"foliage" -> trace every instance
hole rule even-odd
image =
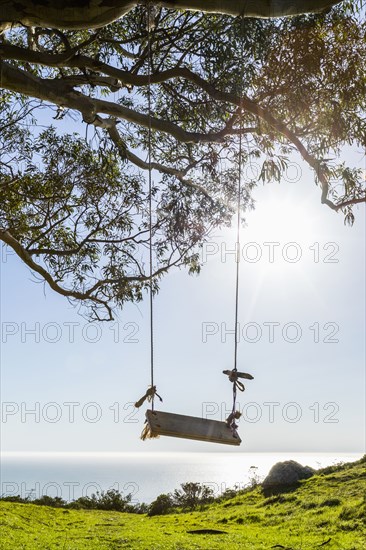
[[[236,205],[239,165],[245,175],[241,198],[242,214],[254,206],[253,191],[258,184],[282,180],[290,158],[295,152],[314,172],[314,179],[321,188],[321,201],[336,211],[341,211],[347,223],[353,224],[355,204],[365,201],[364,174],[341,157],[348,146],[365,148],[366,49],[364,12],[360,2],[345,2],[326,13],[273,20],[231,18],[224,15],[157,9],[148,34],[145,6],[137,6],[122,19],[97,30],[69,30],[17,27],[10,28],[0,36],[0,59],[3,89],[0,93],[0,178],[1,182],[0,237],[51,289],[85,306],[85,313],[91,318],[112,319],[114,308],[128,301],[139,301],[149,284],[148,254],[149,236],[149,191],[146,179],[151,144],[153,177],[152,188],[153,290],[157,291],[160,277],[174,266],[185,266],[191,273],[199,273],[199,249],[212,230],[230,224]]]
[[[160,515],[179,511],[176,509],[189,510],[193,510],[214,501],[214,496],[213,489],[207,485],[194,482],[187,482],[182,484],[180,489],[176,489],[172,494],[162,494],[158,496],[156,500],[150,504],[148,514],[149,516]]]
[[[138,505],[134,506],[130,504],[132,496],[129,493],[126,497],[116,489],[108,489],[110,490],[95,493],[90,496],[83,496],[69,503],[65,501],[60,497],[53,497],[46,495],[33,499],[29,497],[13,496],[7,496],[1,497],[1,501],[13,502],[58,508],[64,508],[92,510],[111,510],[121,512],[146,513],[146,505]]]
[[[366,453],[360,460],[355,463],[351,463],[338,462],[332,465],[322,468],[317,471],[318,475],[324,475],[345,470],[352,469],[354,465],[355,464],[360,464],[358,465],[366,464]]]
[[[109,550],[124,547],[139,550],[146,549],[155,550],[190,549],[195,545],[203,550],[219,550],[224,546],[229,550],[240,548],[263,549],[275,546],[298,549],[314,549],[326,542],[328,550],[363,550],[366,542],[366,505],[364,497],[366,489],[364,462],[357,462],[328,474],[316,475],[300,484],[299,488],[289,495],[282,495],[263,506],[265,499],[259,487],[235,496],[232,500],[218,501],[207,505],[204,510],[151,517],[110,511],[63,509],[1,501],[0,548],[36,550],[40,548],[74,550]],[[227,535],[201,535],[199,541],[186,531],[197,529],[223,529],[223,525]],[[338,506],[322,506],[325,500],[340,500]]]
[[[201,484],[196,482],[188,482],[181,484],[181,490],[176,489],[173,495],[174,503],[184,509],[193,510],[198,507],[213,501],[213,489],[205,484]]]
[[[65,506],[66,502],[60,497],[53,497],[46,495],[43,496],[37,499],[33,500],[33,504],[45,506],[48,506],[56,508],[60,508]]]
[[[226,490],[221,493],[219,497],[217,497],[217,500],[220,502],[227,500],[231,500],[237,495],[239,491],[234,488],[227,488]]]
[[[255,487],[259,485],[263,480],[259,474],[258,473],[258,468],[255,466],[251,466],[249,472],[249,481],[250,487],[254,488]]]
[[[133,507],[130,505],[131,495],[123,496],[117,489],[111,489],[104,492],[93,494],[90,496],[82,496],[69,504],[69,508],[95,510],[112,510],[120,512],[130,511]]]
[[[161,494],[151,503],[148,509],[148,516],[162,515],[171,512],[174,504],[173,497],[169,494]]]

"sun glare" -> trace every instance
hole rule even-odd
[[[292,193],[283,193],[279,187],[277,195],[272,192],[268,197],[264,196],[257,201],[256,209],[246,217],[248,224],[246,229],[242,231],[241,237],[246,241],[249,236],[256,238],[253,240],[278,241],[283,244],[293,241],[309,241],[318,238],[322,223],[321,217],[317,213],[318,209],[314,207],[310,200],[301,200]]]

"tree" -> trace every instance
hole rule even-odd
[[[94,493],[90,496],[83,496],[70,503],[67,507],[79,509],[100,510],[124,512],[129,512],[133,511],[133,506],[130,504],[132,497],[131,493],[125,496],[116,489],[108,489],[110,490]],[[44,500],[46,497],[42,497]]]
[[[170,494],[161,494],[148,506],[148,516],[162,515],[169,513],[172,509],[174,505],[174,500]]]
[[[194,482],[188,482],[181,484],[181,490],[176,489],[173,494],[173,499],[176,506],[179,506],[185,509],[193,510],[198,507],[213,501],[214,497],[214,493],[212,488],[206,485]]]
[[[147,8],[129,3],[123,18],[99,29],[69,30],[42,27],[16,26],[3,32],[0,44],[1,93],[0,98],[0,176],[1,180],[0,237],[53,290],[86,306],[86,314],[95,319],[112,319],[114,306],[140,299],[149,284],[150,198],[154,214],[151,225],[154,259],[151,284],[156,292],[160,277],[173,266],[187,266],[191,272],[199,272],[199,248],[212,229],[230,224],[236,205],[239,166],[259,166],[258,176],[246,176],[241,198],[242,211],[253,208],[252,189],[261,182],[280,181],[292,153],[296,152],[314,170],[315,180],[321,187],[321,201],[333,210],[343,212],[346,222],[353,223],[353,205],[365,201],[362,172],[338,159],[344,146],[366,147],[365,74],[366,53],[365,24],[361,3],[343,3],[326,13],[279,19],[234,18],[224,15]],[[145,178],[149,166],[154,170],[151,194]],[[77,132],[64,129],[72,121]],[[216,2],[205,3],[215,9]]]

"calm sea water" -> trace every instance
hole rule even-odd
[[[191,481],[204,483],[212,487],[216,495],[229,488],[246,486],[254,477],[262,479],[276,462],[292,459],[302,464],[317,468],[342,462],[354,461],[361,458],[362,454],[344,454],[254,453],[167,453],[38,453],[30,454],[6,453],[1,456],[1,494],[28,496],[36,498],[42,495],[59,496],[68,501],[103,490],[114,488],[126,494],[132,494],[133,503],[144,502],[149,503],[162,493],[170,492],[179,487],[181,483]]]

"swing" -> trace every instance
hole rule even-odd
[[[236,275],[235,308],[235,333],[234,356],[234,369],[222,371],[233,385],[233,404],[232,411],[226,421],[220,421],[154,410],[154,401],[155,397],[162,399],[157,393],[154,383],[153,315],[152,266],[152,193],[151,140],[151,49],[150,34],[151,8],[149,2],[147,7],[148,53],[149,62],[148,67],[148,110],[149,116],[148,139],[148,173],[149,195],[149,272],[150,290],[149,294],[150,302],[150,346],[151,384],[143,397],[134,404],[138,409],[146,400],[151,402],[151,408],[146,411],[145,426],[141,435],[142,440],[164,436],[238,446],[242,443],[238,433],[236,421],[240,418],[241,414],[236,408],[236,396],[237,390],[241,391],[245,390],[244,384],[238,378],[253,380],[253,376],[247,373],[239,372],[237,366],[238,318],[239,261],[237,258]],[[241,177],[242,137],[240,132],[239,151],[239,164],[237,206],[237,247],[239,252],[240,221]]]
[[[240,413],[235,410],[236,394],[236,390],[245,391],[244,384],[237,379],[240,378],[252,380],[253,376],[247,373],[238,372],[235,368],[232,370],[227,370],[223,371],[229,378],[233,385],[234,402],[232,412],[225,422],[202,418],[154,410],[154,406],[146,411],[146,417],[145,426],[141,435],[142,440],[165,436],[209,442],[239,446],[241,442],[235,421],[240,418]],[[156,393],[156,386],[152,385],[141,399],[135,403],[135,407],[139,408],[147,398],[153,404],[155,395],[162,401],[162,398]]]
[[[166,436],[232,445],[240,445],[241,440],[237,432],[234,432],[227,423],[214,420],[177,414],[158,411],[146,410],[146,425],[145,430],[148,438],[159,436]]]

